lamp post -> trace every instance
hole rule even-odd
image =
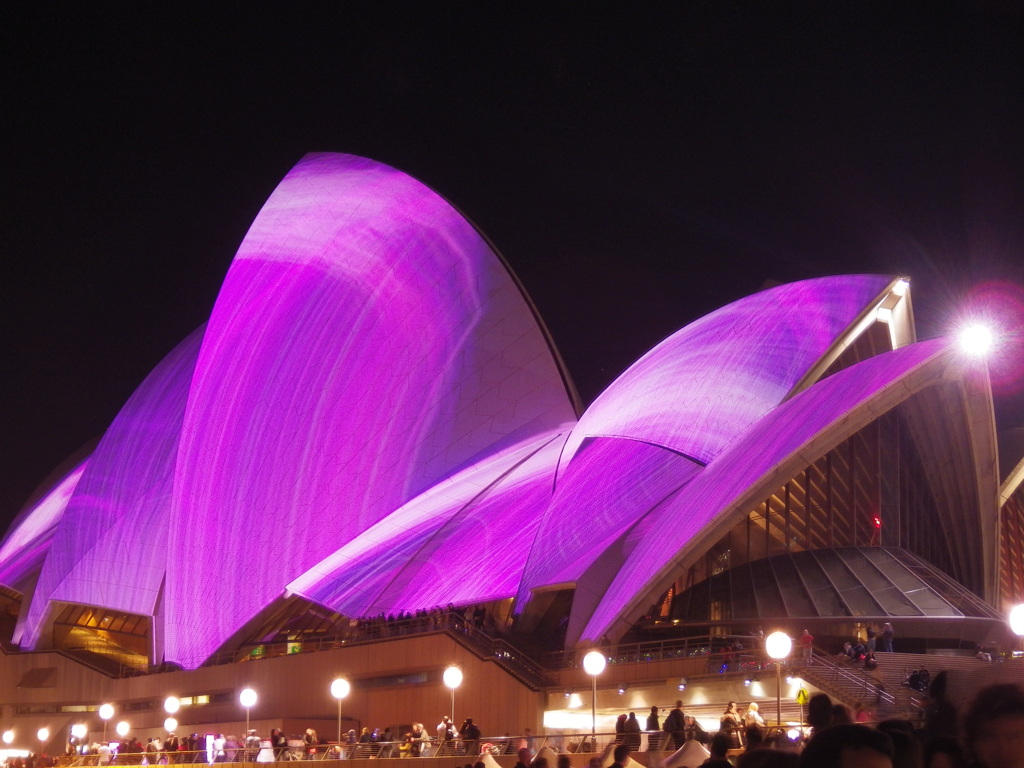
[[[765,640],[765,648],[768,655],[775,661],[777,676],[777,724],[781,727],[781,663],[790,653],[792,649],[792,640],[788,635],[781,631],[777,631],[770,634]]]
[[[82,748],[86,737],[88,733],[88,727],[83,723],[77,723],[72,725],[70,731],[73,742],[72,745],[77,754],[82,754]]]
[[[112,705],[106,702],[105,704],[101,705],[98,711],[99,716],[103,721],[103,742],[107,743],[107,721],[113,717],[114,713],[114,709]]]
[[[445,669],[443,675],[443,681],[445,686],[451,690],[451,710],[450,715],[453,726],[455,721],[454,714],[455,691],[461,684],[463,680],[463,672],[459,667],[452,665]]]
[[[1015,606],[1010,612],[1008,618],[1009,624],[1012,632],[1017,635],[1023,648],[1024,646],[1024,603]]]
[[[597,650],[593,650],[586,654],[583,659],[583,665],[585,672],[592,676],[592,749],[596,750],[596,684],[597,678],[604,670],[606,666],[607,660],[603,653]]]
[[[341,745],[342,723],[341,719],[342,709],[342,700],[350,694],[351,686],[347,679],[339,677],[334,680],[330,686],[330,692],[337,702],[337,739],[339,754],[341,754]]]
[[[241,691],[239,695],[239,701],[246,711],[246,737],[248,737],[250,712],[251,707],[255,705],[257,701],[257,694],[252,688],[246,688]]]

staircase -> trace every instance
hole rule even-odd
[[[831,697],[852,708],[860,701],[880,719],[891,717],[915,719],[918,715],[908,698],[900,696],[897,691],[902,678],[894,684],[886,677],[881,665],[874,671],[864,670],[863,665],[840,661],[815,649],[810,666],[796,667],[793,671]]]
[[[812,666],[796,669],[806,680],[832,697],[851,707],[860,701],[875,711],[877,719],[898,718],[916,722],[922,718],[927,696],[902,684],[909,672],[923,668],[928,670],[933,680],[940,670],[948,673],[947,697],[954,706],[961,708],[969,702],[980,688],[998,682],[1016,682],[1024,685],[1024,660],[988,663],[972,657],[931,654],[876,653],[878,668],[871,672],[864,670],[862,664],[853,664],[822,653],[815,649]]]

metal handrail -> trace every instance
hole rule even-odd
[[[763,651],[763,640],[760,636],[742,635],[703,635],[657,641],[644,641],[626,644],[599,644],[595,648],[604,653],[610,664],[658,661],[707,656],[718,653],[717,648],[738,643],[742,645],[741,653],[758,653]],[[550,669],[581,669],[583,653],[576,650],[550,652],[544,656],[544,666]]]
[[[485,634],[456,611],[404,619],[361,619],[357,625],[338,633],[295,641],[285,641],[269,643],[248,643],[235,650],[218,652],[206,660],[201,666],[216,666],[231,663],[327,650],[353,645],[375,642],[386,639],[448,631],[454,631]],[[118,660],[120,667],[116,676],[122,678],[181,670],[177,664],[136,664],[126,661],[122,652],[114,651],[105,643],[85,643],[76,649]],[[108,674],[100,665],[93,664],[71,652],[63,652],[69,658]]]

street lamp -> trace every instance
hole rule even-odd
[[[107,721],[113,717],[114,713],[114,709],[112,705],[106,702],[105,704],[101,705],[98,711],[99,716],[103,721],[103,742],[107,743]]]
[[[72,743],[76,753],[81,754],[84,741],[88,733],[88,727],[83,723],[77,723],[72,725],[70,731],[73,742]]]
[[[249,729],[250,708],[255,705],[257,700],[257,694],[252,688],[246,688],[241,691],[239,695],[240,704],[246,709],[246,737],[248,737]]]
[[[122,739],[127,736],[130,730],[130,724],[126,721],[119,721],[116,726],[116,732]]]
[[[178,725],[178,721],[173,717],[167,717],[164,722],[164,726],[165,730],[169,733],[173,733],[177,729]]]
[[[49,729],[46,727],[41,727],[37,732],[37,736],[40,742],[42,742],[44,745],[49,741],[50,735]]]
[[[1010,612],[1008,618],[1011,631],[1018,636],[1021,641],[1022,646],[1024,646],[1024,603],[1015,606]]]
[[[169,715],[175,715],[180,709],[180,700],[174,696],[170,696],[165,699],[164,706],[165,712]]]
[[[342,700],[348,696],[351,690],[351,685],[347,679],[339,677],[332,682],[330,688],[330,693],[337,701],[337,738],[339,753],[341,756],[342,730]]]
[[[775,661],[777,676],[777,724],[781,726],[781,663],[790,653],[792,649],[792,639],[785,633],[777,630],[766,637],[765,642],[765,648],[768,656]]]
[[[9,746],[13,742],[15,733],[10,729],[5,731],[2,735],[2,739],[4,744]]]
[[[463,672],[459,667],[452,665],[445,669],[443,675],[443,679],[444,685],[450,689],[451,693],[451,721],[454,726],[454,711],[455,691],[461,684],[463,680]]]
[[[596,752],[596,684],[597,678],[605,669],[607,662],[605,655],[601,651],[593,650],[586,654],[583,659],[583,666],[586,673],[592,676],[592,747]]]

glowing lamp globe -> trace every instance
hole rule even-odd
[[[50,735],[49,728],[44,727],[37,730],[37,738],[42,742],[48,742]]]
[[[608,661],[602,652],[594,650],[586,654],[583,660],[583,666],[586,673],[593,676],[597,676],[603,672]]]
[[[130,724],[126,721],[121,721],[117,723],[117,724],[115,729],[118,735],[123,738],[128,734],[130,730]]]
[[[1024,636],[1024,604],[1018,604],[1009,612],[1009,625],[1013,633],[1019,636]]]
[[[177,729],[178,725],[178,721],[172,717],[167,717],[164,722],[164,727],[167,732],[171,733]]]
[[[114,714],[114,708],[111,704],[108,703],[101,705],[98,711],[99,717],[104,720],[108,720],[112,718]]]
[[[246,688],[240,692],[239,697],[240,704],[244,707],[250,708],[256,704],[257,698],[256,692],[250,688]]]
[[[86,724],[78,723],[71,726],[71,735],[76,738],[80,739],[84,738],[87,734],[87,729]]]
[[[461,685],[463,678],[463,673],[457,666],[451,666],[446,668],[443,674],[443,681],[445,686],[453,690]]]
[[[767,653],[772,659],[779,660],[786,658],[792,650],[792,640],[786,633],[779,631],[769,634],[765,640],[765,648]]]
[[[963,328],[958,335],[958,341],[962,350],[969,355],[979,357],[984,356],[992,348],[994,341],[992,330],[988,327],[979,323],[973,323]]]
[[[4,744],[9,745],[13,742],[14,738],[14,734],[13,730],[8,730],[3,732],[2,739]]]
[[[170,715],[172,715],[178,712],[180,708],[180,701],[177,697],[171,696],[165,699],[164,706],[165,712]]]
[[[347,679],[341,678],[337,678],[331,683],[330,690],[332,696],[338,700],[346,698],[349,694],[351,690],[351,686]]]

